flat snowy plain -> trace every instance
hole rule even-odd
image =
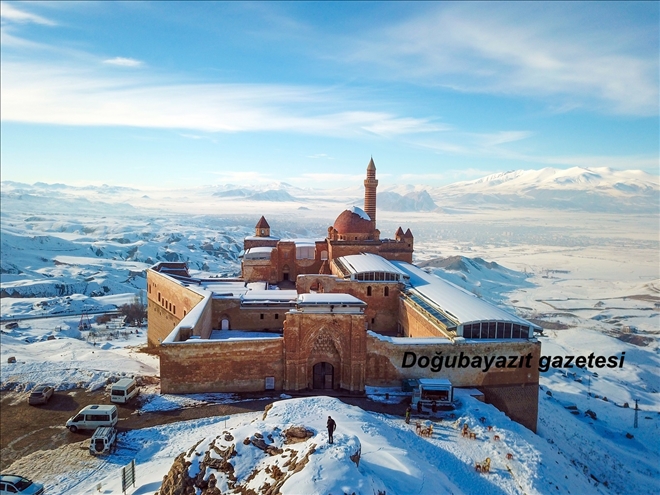
[[[119,469],[135,458],[137,465],[137,485],[129,494],[155,493],[176,456],[203,440],[202,447],[226,430],[239,439],[301,423],[317,433],[300,448],[318,445],[307,466],[283,484],[281,493],[376,493],[383,490],[388,494],[491,493],[651,494],[660,492],[660,340],[660,268],[657,212],[532,208],[522,204],[448,202],[433,194],[440,211],[419,213],[378,212],[382,237],[391,236],[399,225],[414,231],[416,262],[458,256],[450,267],[426,267],[433,272],[527,318],[545,322],[542,355],[626,355],[622,368],[549,370],[541,375],[538,434],[533,434],[492,407],[461,395],[456,420],[436,421],[432,439],[421,438],[398,417],[369,413],[330,398],[281,400],[263,420],[262,413],[210,418],[130,431],[123,435],[117,453],[102,459],[89,458],[78,446],[37,452],[10,466],[43,482],[51,493],[121,493]],[[135,349],[146,342],[145,330],[130,334],[119,328],[94,325],[94,332],[79,332],[80,311],[107,311],[141,293],[145,280],[141,270],[159,260],[185,260],[195,269],[227,276],[238,273],[240,244],[262,213],[280,237],[319,237],[345,207],[360,203],[358,191],[348,190],[344,196],[318,194],[293,202],[227,200],[208,191],[168,192],[2,184],[2,292],[1,300],[2,332],[0,388],[6,393],[23,394],[37,383],[51,383],[59,389],[102,389],[110,379],[125,375],[158,376],[158,360]],[[236,401],[232,396],[160,396],[153,387],[143,394],[143,411],[193,407],[207,401]],[[245,447],[235,459],[235,471],[244,475],[277,459]],[[331,413],[339,425],[335,446],[325,445],[324,420]],[[462,439],[456,425],[466,422],[478,433],[478,441]],[[491,475],[476,474],[473,463],[492,458]],[[356,445],[361,445],[362,459],[358,468],[348,457]],[[249,487],[257,489],[269,478],[264,468]],[[639,399],[638,428],[633,428],[635,399]],[[9,321],[18,321],[18,328],[4,328]],[[593,410],[597,419],[584,415]]]

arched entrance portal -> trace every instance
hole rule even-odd
[[[332,364],[325,362],[321,362],[313,366],[313,389],[330,389],[330,390],[334,388],[334,368]]]

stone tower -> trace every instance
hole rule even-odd
[[[263,215],[258,222],[255,227],[255,237],[270,237],[270,226]]]
[[[367,168],[367,175],[364,184],[365,190],[364,209],[371,219],[373,225],[372,229],[376,229],[376,191],[378,184],[378,180],[376,180],[376,168],[372,157]]]

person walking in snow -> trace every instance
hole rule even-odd
[[[336,424],[334,420],[329,416],[328,415],[327,426],[329,439],[329,443],[333,445],[333,434],[336,428]]]
[[[410,424],[410,420],[412,408],[409,406],[408,406],[405,412],[405,420],[406,424]]]

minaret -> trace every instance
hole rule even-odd
[[[378,185],[378,180],[376,180],[376,168],[372,157],[367,168],[367,174],[366,179],[364,182],[365,191],[364,208],[365,212],[369,215],[373,225],[373,229],[376,229],[376,189]]]

